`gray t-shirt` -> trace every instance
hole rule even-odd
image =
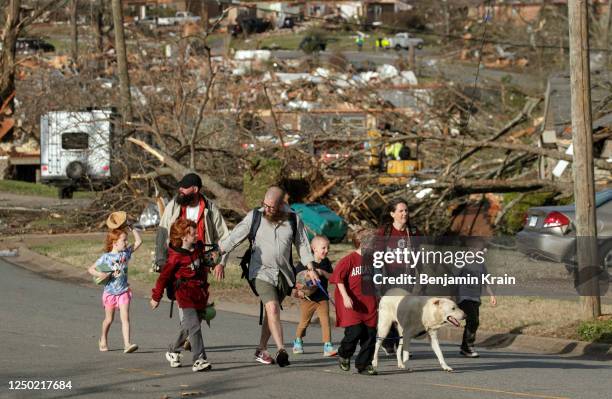
[[[292,283],[295,279],[293,267],[290,262],[290,257],[293,243],[297,248],[302,265],[314,261],[304,225],[300,218],[296,214],[297,226],[297,231],[295,235],[295,242],[293,242],[293,233],[290,221],[288,219],[278,224],[271,222],[262,215],[260,224],[256,234],[249,268],[249,279],[260,279],[278,287],[279,272],[283,274],[287,282]],[[251,210],[246,216],[231,232],[229,236],[219,242],[220,249],[225,252],[230,252],[248,237],[251,227],[253,214]],[[263,207],[258,210],[263,213]]]

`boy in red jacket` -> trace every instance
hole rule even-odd
[[[377,300],[376,296],[365,295],[362,291],[362,273],[365,269],[362,265],[361,243],[371,235],[370,231],[364,229],[355,233],[353,240],[356,250],[340,260],[337,264],[329,281],[337,285],[335,292],[336,326],[345,328],[344,336],[338,349],[339,362],[340,368],[344,371],[350,371],[350,359],[354,353],[358,343],[360,346],[360,350],[355,360],[355,366],[358,372],[373,375],[377,374],[371,363],[373,358],[376,341],[377,313]]]
[[[188,332],[193,356],[193,372],[211,370],[211,364],[207,361],[201,329],[202,317],[198,314],[206,308],[209,295],[207,277],[208,271],[204,266],[201,259],[202,251],[193,247],[196,240],[196,225],[193,221],[186,219],[179,219],[170,228],[170,240],[167,260],[152,292],[152,297],[150,304],[153,309],[157,308],[165,290],[173,286],[178,304],[181,327],[181,331],[175,343],[171,344],[169,350],[165,355],[171,367],[181,367],[181,351],[186,338],[185,333]]]

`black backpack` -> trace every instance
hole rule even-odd
[[[253,209],[251,227],[248,236],[249,246],[242,257],[241,256],[240,266],[242,270],[241,278],[246,279],[252,292],[257,296],[259,296],[256,290],[254,280],[249,279],[249,267],[255,239],[257,231],[261,223],[262,213],[258,208]],[[289,222],[292,229],[292,241],[294,244],[297,233],[297,215],[293,212],[289,212]],[[262,325],[263,315],[263,303],[260,302],[260,313],[259,324]],[[291,247],[289,258],[291,266],[294,270],[292,255],[293,250]]]

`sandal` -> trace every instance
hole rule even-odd
[[[108,350],[108,346],[106,344],[102,344],[101,338],[98,342],[99,346],[99,351],[102,352],[107,352]]]
[[[135,344],[130,344],[130,345],[124,348],[124,353],[130,353],[135,352],[138,348],[139,347]]]

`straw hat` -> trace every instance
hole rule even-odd
[[[123,227],[126,223],[127,219],[127,215],[126,212],[122,211],[118,211],[110,214],[107,219],[106,224],[109,229],[117,229]]]

